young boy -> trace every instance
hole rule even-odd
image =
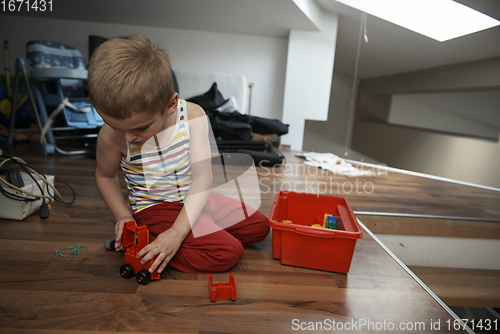
[[[150,243],[139,252],[137,257],[144,263],[158,255],[150,269],[161,273],[167,265],[184,272],[197,273],[227,271],[243,257],[243,246],[262,241],[268,234],[267,218],[256,210],[243,210],[252,214],[241,221],[242,203],[222,195],[210,191],[212,185],[211,156],[208,124],[205,113],[201,107],[180,99],[174,88],[168,55],[160,48],[141,36],[129,36],[111,39],[100,46],[93,55],[89,65],[88,84],[91,102],[106,123],[99,133],[97,148],[96,184],[104,201],[116,220],[114,249],[122,250],[122,231],[125,222],[134,220],[137,225],[147,225],[150,232]],[[130,205],[124,200],[117,175],[119,165],[123,171],[129,194]],[[193,228],[203,232],[193,235]]]

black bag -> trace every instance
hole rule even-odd
[[[252,128],[252,132],[264,135],[271,134],[276,134],[279,136],[287,134],[289,125],[285,124],[280,121],[276,119],[271,119],[254,116],[248,116],[248,121]]]
[[[216,82],[214,82],[210,89],[203,94],[186,99],[188,101],[197,104],[203,108],[208,116],[215,136],[217,138],[230,140],[235,139],[250,140],[252,136],[252,132],[262,134],[276,134],[280,136],[288,133],[288,129],[289,125],[283,123],[276,119],[271,119],[255,116],[251,116],[242,114],[237,111],[229,112],[221,112],[216,109],[228,101],[224,98],[219,90]]]
[[[221,121],[217,116],[217,112],[212,112],[208,111],[207,114],[209,118],[213,133],[215,138],[219,140],[234,140],[249,141],[252,137],[252,129],[249,123],[243,123],[228,121]]]
[[[280,136],[288,133],[288,129],[289,125],[285,124],[280,121],[276,119],[270,119],[257,116],[245,115],[235,111],[232,112],[219,112],[218,115],[219,119],[223,121],[229,121],[245,123],[251,124],[252,132],[264,135],[269,134],[276,134]]]
[[[225,100],[219,90],[218,91],[217,83],[214,82],[212,86],[206,93],[186,99],[189,103],[190,102],[194,103],[200,106],[206,111],[215,109],[219,107],[224,104],[228,100]]]
[[[231,165],[247,165],[247,159],[242,158],[242,155],[248,155],[253,159],[255,166],[266,167],[280,166],[284,163],[285,159],[281,152],[276,152],[274,151],[271,143],[263,141],[243,141],[239,140],[229,141],[216,141],[219,152],[224,153],[224,163]],[[233,155],[230,153],[236,153]]]
[[[253,141],[231,140],[216,140],[217,146],[220,152],[227,152],[233,150],[250,150],[268,152],[273,152],[273,148],[271,143],[264,141]]]

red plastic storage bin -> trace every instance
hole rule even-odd
[[[329,271],[348,274],[357,238],[362,238],[363,232],[346,198],[313,194],[284,191],[279,191],[276,196],[269,218],[268,224],[272,229],[273,258],[281,260],[281,264]],[[331,214],[341,218],[344,230],[334,230],[312,227],[311,225],[323,222],[324,214]],[[293,224],[282,223],[283,220],[290,220]]]

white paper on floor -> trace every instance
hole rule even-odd
[[[304,164],[312,166],[317,167],[330,171],[336,175],[355,176],[369,176],[374,175],[373,171],[371,170],[358,169],[348,162],[334,154],[330,153],[303,152],[295,155],[298,157],[301,157],[307,160]]]

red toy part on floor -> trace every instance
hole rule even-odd
[[[137,253],[149,243],[149,232],[146,226],[137,226],[134,221],[129,221],[124,224],[122,239],[123,248],[125,249],[125,261],[119,270],[123,278],[131,278],[135,273],[138,283],[144,285],[148,284],[151,280],[160,279],[160,274],[156,271],[150,274],[149,269],[154,262],[156,257],[150,260],[144,265],[142,265],[140,260],[136,258]]]
[[[236,300],[236,293],[237,291],[233,273],[231,273],[229,277],[229,283],[223,283],[222,282],[216,283],[212,283],[212,276],[208,275],[209,283],[209,293],[211,301],[215,301],[218,299],[227,299]]]

